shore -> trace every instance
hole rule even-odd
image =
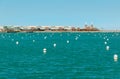
[[[98,31],[37,31],[29,32],[25,31],[15,32],[0,32],[1,33],[58,33],[71,32],[76,33],[81,32],[79,33],[85,32],[83,33],[88,32],[93,33],[100,32],[104,32],[102,33],[107,32],[120,32],[120,30],[102,30]]]

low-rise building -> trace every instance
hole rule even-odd
[[[0,26],[0,32],[3,32],[4,30],[3,26]]]

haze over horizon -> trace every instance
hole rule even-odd
[[[98,28],[103,29],[120,29],[120,9],[120,1],[118,0],[58,0],[60,1],[56,0],[0,0],[0,25],[48,25],[52,26],[54,25],[73,26],[79,26],[82,28],[87,21],[88,26],[89,25],[92,23]]]

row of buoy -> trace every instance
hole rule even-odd
[[[43,50],[44,55],[45,53],[46,55],[47,50],[45,47]],[[53,46],[56,47],[56,43],[54,43]]]
[[[105,49],[108,50],[110,49],[110,46],[107,45],[107,43],[109,40],[107,37],[103,38],[107,40],[103,43],[108,46],[105,47],[107,48]],[[115,53],[113,57],[114,61],[118,61],[118,55],[116,54]],[[45,53],[46,55],[47,50],[45,47],[43,50],[44,55]],[[19,43],[19,41],[16,41],[16,45],[20,44]],[[56,47],[56,43],[55,44],[54,42],[53,47]],[[70,41],[68,40],[65,42],[70,43]],[[46,39],[48,37],[46,36],[43,38]],[[74,38],[77,40],[78,38],[79,37]],[[14,41],[14,39],[11,40]],[[32,41],[35,42],[35,40]]]
[[[106,48],[107,52],[110,48],[110,46],[107,45],[107,44],[107,43],[109,40],[106,35],[104,38],[104,40],[107,40],[103,43],[108,46],[105,46],[107,47]]]
[[[107,43],[109,40],[107,37],[107,36],[103,38],[107,40],[103,43],[108,46],[106,46],[106,48],[107,52],[110,48],[111,47],[107,45]],[[115,62],[118,61],[118,56],[119,55],[115,54],[114,53],[113,58]]]
[[[44,55],[45,53],[46,55],[47,50],[45,47],[43,50]],[[56,47],[56,43],[55,44],[54,42],[53,47]],[[71,41],[67,40],[67,44],[68,43]]]
[[[20,44],[19,43],[19,41],[16,41],[16,45]],[[11,40],[14,41],[14,39]],[[32,41],[35,42],[35,40]]]

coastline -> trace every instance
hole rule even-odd
[[[37,31],[29,32],[25,31],[15,32],[0,32],[1,33],[63,33],[67,32],[70,33],[68,32],[77,33],[89,33],[87,32],[92,33],[97,33],[98,32],[102,33],[109,32],[107,33],[116,32],[120,32],[120,30],[101,30],[99,31]]]

